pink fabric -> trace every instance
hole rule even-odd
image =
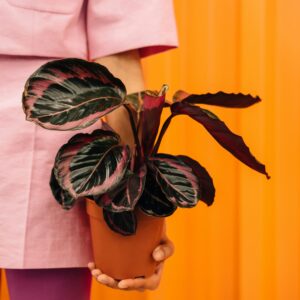
[[[89,223],[83,201],[68,211],[63,210],[53,197],[49,187],[50,174],[57,151],[68,139],[76,133],[71,131],[64,132],[46,130],[25,120],[25,116],[21,105],[21,96],[24,84],[29,75],[48,60],[44,58],[32,58],[8,56],[0,56],[0,76],[1,80],[0,91],[0,104],[1,118],[0,135],[1,139],[0,156],[0,163],[1,167],[0,178],[0,268],[37,268],[86,267],[88,262],[92,260],[92,254],[90,238]],[[90,132],[102,125],[100,121],[83,131]]]
[[[92,257],[89,226],[84,203],[79,203],[69,211],[64,211],[53,199],[48,183],[54,158],[58,148],[72,136],[74,132],[47,131],[26,121],[21,106],[21,96],[25,82],[30,74],[52,57],[78,57],[91,59],[131,49],[139,49],[142,57],[177,46],[177,40],[173,9],[171,0],[132,0],[128,1],[112,0],[4,0],[0,2],[0,82],[0,167],[0,268],[46,268],[85,267]],[[97,124],[85,131],[91,132]]]
[[[176,28],[172,4],[172,0],[149,0],[145,1],[137,0],[126,1],[122,0],[27,0],[1,0],[0,5],[0,54],[58,57],[76,57],[92,59],[103,56],[132,49],[139,49],[142,57],[169,49],[177,46]]]
[[[10,296],[10,300],[86,300],[90,299],[91,276],[88,268],[66,268],[64,269],[41,269],[21,270],[7,269],[6,274],[9,292]]]
[[[140,49],[140,56],[143,57],[172,48],[177,45],[177,39],[175,21],[172,0],[134,0],[126,1],[126,5],[124,5],[124,0],[109,0],[105,1],[93,0],[89,0],[87,7],[87,30],[88,36],[89,54],[91,58],[95,58],[107,55],[113,52],[120,52],[132,49]]]

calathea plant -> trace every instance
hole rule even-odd
[[[47,129],[54,130],[79,130],[87,127],[119,107],[124,106],[128,112],[136,146],[131,150],[103,120],[102,127],[90,133],[78,133],[60,148],[55,159],[50,181],[50,185],[55,199],[66,209],[70,209],[76,201],[85,197],[91,198],[102,208],[105,221],[112,230],[124,235],[134,234],[137,226],[134,210],[138,207],[146,214],[158,217],[165,217],[173,214],[177,207],[187,208],[195,206],[200,199],[209,206],[214,202],[215,190],[212,179],[204,167],[190,157],[183,155],[172,155],[158,152],[161,141],[172,119],[178,115],[187,115],[203,126],[221,146],[249,167],[269,177],[263,164],[259,163],[251,153],[241,137],[231,132],[227,126],[213,113],[196,105],[207,104],[235,108],[244,108],[259,102],[260,98],[247,95],[222,93],[197,95],[179,91],[174,96],[172,102],[165,101],[166,87],[162,88],[160,92],[150,91],[127,95],[125,85],[116,78],[102,65],[78,59],[63,59],[49,62],[39,68],[27,81],[23,95],[23,108],[27,119]],[[163,109],[171,110],[159,133],[160,120]]]

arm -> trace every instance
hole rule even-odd
[[[113,75],[117,77],[122,80],[125,85],[127,90],[127,94],[133,93],[144,90],[144,81],[143,77],[142,68],[139,55],[137,50],[132,50],[130,51],[124,52],[96,59],[95,62],[99,63],[107,67]],[[122,140],[128,144],[132,146],[134,142],[130,125],[128,114],[124,107],[121,107],[106,116],[107,123],[118,133],[120,134]]]
[[[113,75],[121,79],[125,85],[128,93],[133,93],[139,91],[144,90],[144,83],[142,69],[139,55],[137,49],[96,59],[95,62],[99,63],[106,66],[111,71]],[[139,290],[150,289],[152,290],[158,287],[161,277],[164,260],[171,256],[174,251],[173,243],[168,239],[165,231],[164,239],[161,245],[154,249],[153,254],[154,259],[161,262],[156,271],[151,277],[144,279],[128,279],[117,282],[112,278],[102,273],[99,269],[95,269],[94,263],[89,263],[88,267],[90,268],[92,274],[96,279],[98,281],[110,287],[131,290]],[[133,137],[127,112],[125,108],[122,107],[110,113],[107,117],[107,121],[111,127],[119,133],[123,141],[126,141],[129,145],[133,145]]]

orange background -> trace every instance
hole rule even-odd
[[[161,151],[189,155],[205,166],[213,177],[217,191],[214,205],[208,208],[202,202],[193,210],[178,210],[175,215],[168,219],[168,232],[176,247],[176,254],[166,264],[160,288],[156,292],[132,293],[114,291],[93,282],[92,299],[113,300],[164,300],[168,299],[231,300],[300,300],[300,237],[299,232],[300,168],[300,101],[299,97],[300,81],[300,4],[299,0],[191,0],[183,1],[175,0],[175,6],[179,33],[180,45],[178,49],[148,58],[143,61],[147,88],[158,89],[164,82],[170,85],[169,99],[177,88],[196,93],[224,91],[250,93],[261,97],[263,102],[245,110],[234,110],[210,107],[235,133],[242,135],[256,157],[266,165],[272,179],[268,181],[264,177],[238,162],[215,142],[201,126],[183,116],[174,119],[162,145]],[[1,300],[8,300],[6,286],[2,284]]]

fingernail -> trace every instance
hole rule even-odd
[[[158,259],[158,261],[163,259],[164,258],[164,254],[162,250],[157,250],[156,252],[155,250],[154,257],[157,261]]]

